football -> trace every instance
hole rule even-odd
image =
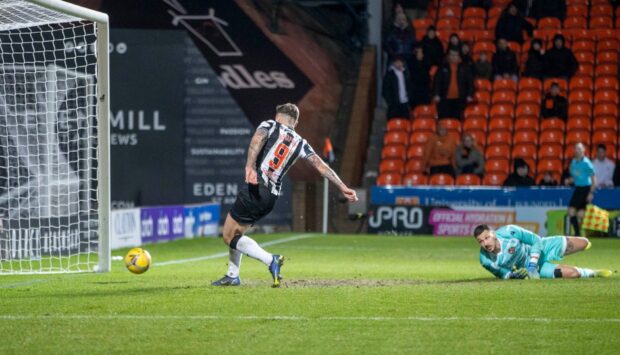
[[[126,268],[131,272],[135,274],[141,274],[147,271],[151,264],[151,257],[148,251],[141,248],[132,248],[127,254],[124,259]]]

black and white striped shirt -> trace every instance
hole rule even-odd
[[[280,194],[283,177],[290,168],[300,157],[306,159],[316,154],[310,145],[298,134],[292,129],[273,120],[268,120],[261,123],[257,129],[263,129],[268,131],[267,141],[257,156],[256,168],[260,177],[266,185],[270,187],[272,193],[276,195]]]

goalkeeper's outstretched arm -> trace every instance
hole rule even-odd
[[[307,159],[310,164],[324,177],[325,177],[337,186],[341,192],[347,199],[350,203],[358,200],[357,196],[355,191],[346,186],[339,177],[320,157],[314,154]]]

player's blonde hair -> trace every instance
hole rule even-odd
[[[276,108],[276,113],[278,114],[282,114],[288,116],[295,121],[297,121],[299,117],[299,111],[298,107],[294,104],[290,103],[284,103],[286,104],[278,105]]]

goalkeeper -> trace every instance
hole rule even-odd
[[[506,279],[543,278],[577,278],[608,277],[612,275],[612,271],[604,269],[596,270],[571,266],[553,264],[551,261],[560,261],[566,255],[589,249],[592,245],[587,238],[579,237],[556,236],[543,238],[534,233],[515,225],[507,225],[494,230],[487,225],[479,225],[474,230],[474,236],[481,247],[480,252],[480,264],[498,278]]]

